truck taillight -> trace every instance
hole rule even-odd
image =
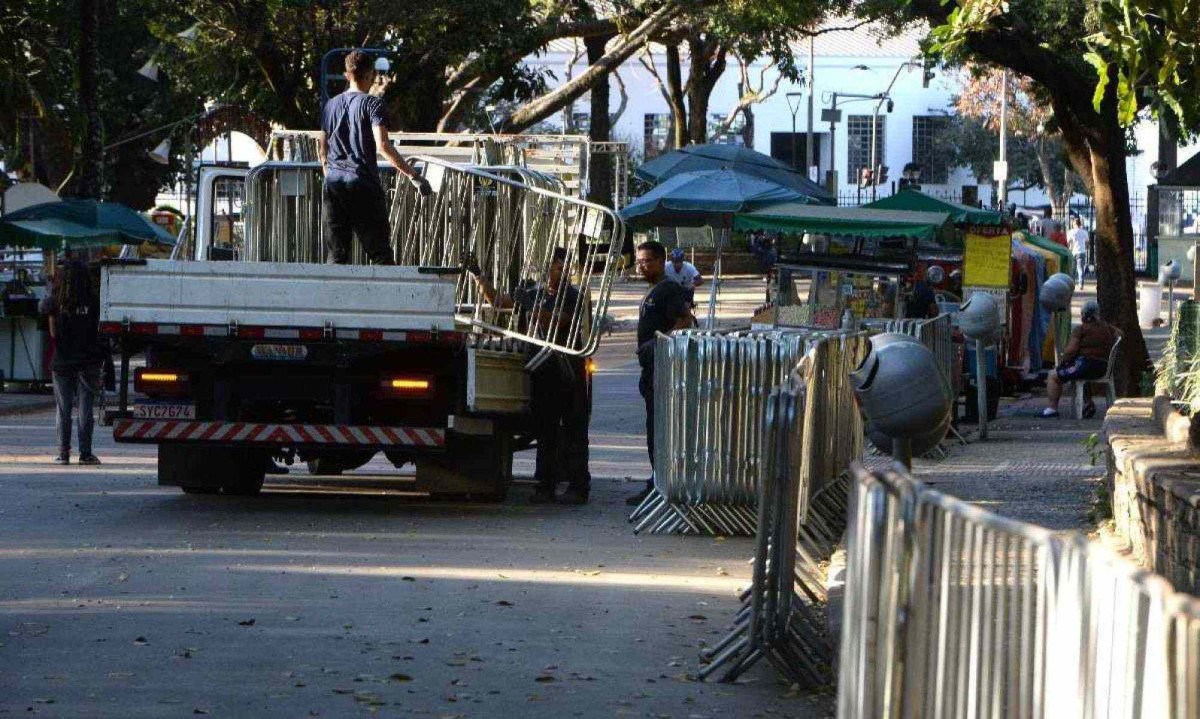
[[[381,386],[385,394],[396,396],[415,397],[423,397],[432,395],[433,389],[433,382],[431,378],[414,376],[385,377],[381,382]]]
[[[143,394],[152,395],[176,396],[189,394],[190,388],[190,379],[188,373],[175,370],[156,368],[140,368],[135,371],[134,382],[135,391]]]

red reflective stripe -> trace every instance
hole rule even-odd
[[[407,333],[407,341],[417,343],[430,342],[432,339],[432,333],[421,331],[411,331]]]
[[[131,332],[134,334],[153,335],[158,333],[158,328],[156,324],[148,323],[136,323],[131,325]]]
[[[204,336],[205,332],[205,328],[204,325],[181,325],[178,333],[182,336],[187,336],[191,337],[198,336]]]
[[[100,332],[106,334],[119,334],[122,328],[120,323],[110,322],[102,322],[99,326]]]
[[[238,338],[255,339],[261,339],[265,333],[264,327],[238,327]]]
[[[382,330],[359,330],[359,339],[363,341],[381,341],[383,338],[383,334]]]
[[[144,422],[133,434],[134,437],[141,438],[143,437],[153,428],[154,424],[153,422]]]
[[[307,340],[319,340],[324,338],[324,332],[320,329],[299,329],[299,335],[300,339]]]

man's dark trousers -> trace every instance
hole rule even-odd
[[[644,401],[646,417],[646,443],[652,469],[651,478],[647,480],[647,489],[652,490],[654,486],[653,479],[655,452],[654,388],[653,361],[651,357],[649,365],[643,365],[641,369],[641,375],[639,379],[639,391]]]
[[[590,419],[584,360],[553,355],[531,374],[531,407],[537,444],[535,478],[539,489],[553,492],[559,480],[566,480],[573,488],[586,492],[590,486],[590,473],[588,469],[588,430]]]
[[[327,228],[327,262],[335,264],[349,264],[352,237],[356,235],[367,256],[373,264],[390,265],[395,264],[390,243],[390,232],[386,194],[379,184],[369,179],[358,178],[338,179],[325,182],[322,196],[324,217]]]

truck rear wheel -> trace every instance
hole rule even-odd
[[[186,494],[213,494],[222,493],[228,495],[245,496],[258,494],[261,490],[270,456],[270,450],[254,448],[195,446],[169,443],[158,445],[158,484],[169,486],[179,486]]]

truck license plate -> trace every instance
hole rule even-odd
[[[165,404],[153,403],[151,404],[135,404],[133,408],[133,417],[139,419],[195,419],[195,406],[191,404]]]
[[[251,355],[255,360],[299,361],[307,358],[308,349],[305,345],[291,344],[254,344],[251,349]]]

